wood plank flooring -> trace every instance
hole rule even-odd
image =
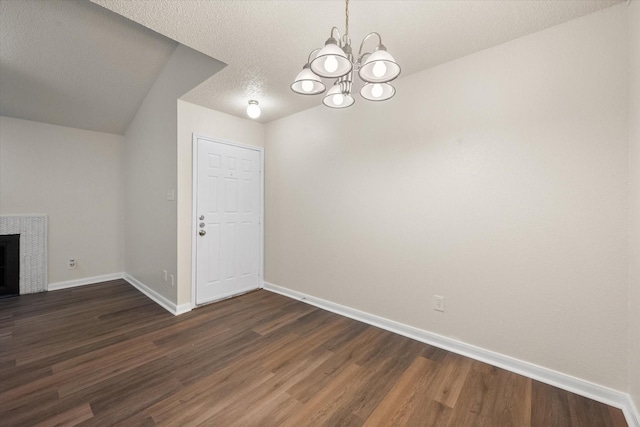
[[[265,291],[259,291],[207,306],[175,318],[122,280],[84,287],[0,300],[0,422],[1,426],[108,425],[141,426],[165,425],[170,426],[441,426],[445,427],[556,426],[627,426],[621,411],[563,390]]]

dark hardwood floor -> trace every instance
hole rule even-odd
[[[622,411],[527,378],[265,291],[258,291],[198,309],[176,318],[124,282],[115,282],[0,300],[0,426],[107,425],[146,426],[156,425],[279,426],[541,426],[626,426]]]

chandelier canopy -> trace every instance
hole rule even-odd
[[[346,0],[345,16],[346,28],[344,36],[341,36],[337,28],[332,26],[330,35],[323,48],[314,49],[309,55],[306,63],[291,85],[291,89],[298,94],[307,95],[317,95],[325,92],[326,88],[322,78],[335,79],[332,86],[326,93],[322,101],[324,105],[333,108],[345,108],[354,104],[355,100],[352,95],[353,75],[355,71],[364,84],[360,91],[360,95],[366,100],[375,101],[386,101],[395,95],[395,88],[389,83],[400,75],[401,69],[382,43],[381,35],[376,32],[369,33],[362,41],[357,55],[353,56],[349,34],[349,0]],[[372,37],[377,37],[378,43],[372,52],[363,51],[364,44]]]

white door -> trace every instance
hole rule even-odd
[[[221,299],[255,289],[260,288],[261,250],[261,213],[262,209],[261,190],[261,151],[213,141],[197,137],[196,233],[196,305]]]

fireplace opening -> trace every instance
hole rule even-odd
[[[15,296],[19,295],[19,276],[20,264],[19,260],[20,242],[20,234],[13,234],[11,235],[0,235],[0,298]]]

